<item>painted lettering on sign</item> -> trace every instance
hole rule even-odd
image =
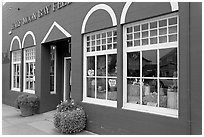
[[[52,10],[54,12],[61,9],[67,6],[68,5],[69,5],[73,2],[55,2],[52,4],[48,5],[41,9],[33,13],[32,15],[24,17],[23,19],[18,20],[12,24],[11,30],[14,30],[22,26],[23,25],[27,24],[36,20],[39,18],[41,18],[51,13]]]

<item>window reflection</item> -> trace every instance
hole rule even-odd
[[[97,98],[102,99],[106,99],[106,79],[104,78],[97,78]]]
[[[160,50],[160,77],[177,77],[177,48],[172,48],[168,49],[164,49]]]
[[[127,102],[130,103],[140,104],[140,79],[138,78],[128,78],[127,81],[127,86],[128,84],[127,89]]]
[[[109,83],[107,83],[108,85],[108,94],[107,99],[110,100],[116,101],[117,99],[117,83],[116,78],[109,78],[107,82]]]
[[[91,56],[93,57],[87,57],[87,76],[94,76],[95,74],[95,56]]]
[[[102,56],[97,56],[97,76],[106,76],[106,56],[104,55],[100,55]]]
[[[95,78],[87,78],[87,97],[90,97],[95,98]]]
[[[131,52],[133,53],[128,53],[127,56],[127,76],[130,77],[139,77],[140,75],[140,53],[138,52]]]
[[[117,72],[117,55],[115,54],[110,54],[112,55],[108,55],[108,76],[116,76]]]
[[[157,75],[157,54],[156,50],[151,50],[149,51],[143,51],[142,54],[142,76],[145,77],[156,77]]]

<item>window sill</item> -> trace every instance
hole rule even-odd
[[[82,102],[85,103],[99,105],[104,106],[117,108],[117,101],[106,100],[91,98],[84,98]]]
[[[33,90],[25,90],[25,88],[23,92],[26,93],[35,94],[35,91]]]
[[[164,116],[175,118],[178,118],[178,110],[171,109],[165,108],[159,108],[141,105],[135,104],[127,103],[121,108],[124,109],[134,111],[142,112],[146,113],[159,115]]]
[[[20,89],[18,88],[12,88],[11,91],[15,91],[20,92]]]

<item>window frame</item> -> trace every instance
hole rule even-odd
[[[114,49],[113,46],[114,43],[112,38],[112,48],[113,49],[108,49],[107,46],[108,45],[107,41],[108,37],[107,36],[107,32],[112,31],[116,31],[117,33],[117,27],[113,27],[111,28],[105,29],[94,32],[87,33],[82,36],[83,38],[83,100],[82,102],[99,105],[113,107],[117,107],[117,101],[110,100],[106,99],[97,99],[95,95],[95,98],[87,97],[87,57],[94,57],[95,59],[95,69],[97,69],[97,63],[96,65],[97,56],[104,55],[106,56],[106,76],[100,76],[106,78],[106,97],[108,96],[107,79],[110,78],[116,78],[117,81],[117,75],[115,76],[108,76],[108,63],[107,58],[108,60],[108,55],[111,55],[116,54],[117,56],[117,48]],[[103,50],[99,51],[95,50],[94,52],[87,52],[87,36],[90,36],[90,40],[92,35],[96,35],[95,36],[100,33],[101,34],[103,33],[106,32],[106,50]],[[94,78],[97,79],[97,77],[101,77],[95,75]],[[95,92],[97,92],[96,88],[96,84],[95,85]],[[97,47],[97,45],[95,42],[95,47]],[[97,38],[95,38],[95,41],[97,41]],[[117,40],[116,43],[118,46]],[[118,38],[118,34],[117,37],[115,38]],[[111,37],[113,38],[114,36]],[[100,45],[102,45],[101,43]],[[90,41],[91,43],[91,40]],[[95,94],[96,96],[96,93]]]
[[[22,51],[20,50],[16,50],[11,52],[12,53],[11,66],[11,90],[20,92],[21,86],[21,65],[22,55]],[[13,67],[15,66],[13,65],[19,65],[19,88],[14,87],[14,69],[17,69]],[[16,53],[19,52],[20,54],[20,61],[15,61],[14,63],[14,53]]]
[[[127,77],[128,79],[127,70],[127,53],[135,52],[139,52],[140,54],[140,76],[137,78],[144,79],[144,78],[148,79],[148,77],[143,77],[142,74],[142,56],[141,52],[146,51],[156,50],[157,52],[157,77],[154,78],[157,80],[157,84],[158,85],[159,85],[159,80],[164,79],[169,79],[167,78],[169,77],[162,77],[159,75],[160,67],[158,63],[160,60],[159,54],[159,50],[163,49],[176,48],[177,50],[177,71],[178,73],[176,78],[170,77],[169,78],[170,79],[177,79],[178,88],[177,95],[178,104],[177,105],[179,106],[179,18],[178,13],[172,13],[174,14],[170,14],[153,18],[127,24],[126,23],[123,27],[123,105],[122,109],[126,109],[129,110],[142,112],[160,115],[176,118],[178,118],[178,116],[179,108],[174,110],[174,109],[165,108],[161,107],[153,107],[145,105],[128,103],[127,100]],[[131,26],[141,25],[147,23],[149,23],[166,19],[171,18],[175,18],[173,17],[177,17],[177,41],[173,42],[168,42],[168,38],[166,43],[160,43],[157,40],[157,44],[150,44],[150,42],[146,45],[134,46],[134,43],[132,47],[127,47],[127,28]],[[141,94],[142,88],[141,83],[142,85],[141,79],[140,82],[140,92]],[[148,41],[150,41],[150,34],[148,34]],[[168,25],[167,26],[167,32],[166,36],[168,37]],[[156,35],[157,39],[159,39],[159,35],[160,34]],[[157,85],[157,91],[158,91],[159,87]],[[142,40],[142,38],[140,35],[140,40]],[[158,100],[159,94],[157,97],[157,102]],[[142,30],[140,30],[141,34]],[[158,30],[159,26],[157,29]],[[150,30],[149,28],[148,31]]]
[[[23,62],[24,68],[24,73],[22,74],[24,74],[23,78],[24,76],[23,85],[23,92],[34,94],[35,94],[35,88],[34,90],[28,89],[26,89],[26,75],[27,77],[26,72],[26,63],[30,63],[28,64],[33,63],[34,63],[36,67],[36,47],[35,46],[31,46],[33,47],[24,48],[23,55],[24,53],[24,64]],[[35,58],[31,60],[26,60],[26,51],[30,49],[34,49]],[[35,74],[33,74],[33,79],[35,79]]]
[[[56,94],[56,75],[57,73],[56,73],[56,61],[57,61],[56,56],[57,54],[56,54],[56,48],[57,48],[56,45],[51,45],[55,47],[55,50],[54,50],[54,90],[52,91],[50,90],[50,94]],[[51,50],[50,50],[50,53],[51,53]],[[50,58],[50,61],[51,61],[51,58]],[[51,75],[49,75],[51,77]],[[51,85],[49,85],[50,87]],[[50,88],[49,89],[50,89]]]

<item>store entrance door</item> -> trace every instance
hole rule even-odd
[[[67,101],[71,100],[71,57],[65,57],[64,60],[64,93],[63,98],[64,102],[66,100],[69,100]]]

